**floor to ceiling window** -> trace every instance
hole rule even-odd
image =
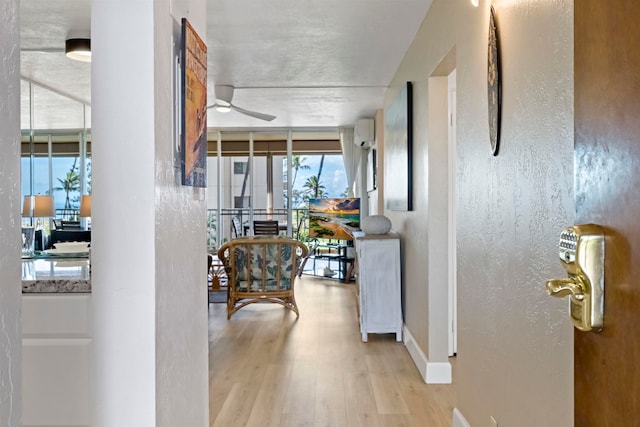
[[[210,249],[235,236],[232,219],[237,216],[241,224],[239,235],[252,234],[252,220],[274,219],[286,227],[287,233],[296,237],[304,236],[309,198],[344,197],[347,184],[337,129],[316,131],[274,131],[246,132],[220,131],[220,152],[214,131],[209,133],[208,184],[207,192],[208,222],[207,244]],[[22,196],[41,195],[52,195],[55,212],[52,218],[81,221],[84,227],[90,226],[90,219],[79,218],[80,203],[84,194],[91,194],[91,107],[83,103],[24,80],[21,84],[22,96],[21,126],[22,130]],[[24,217],[25,226],[33,224],[34,218]]]
[[[31,156],[23,155],[21,159],[21,187],[22,197],[30,195],[53,195],[54,205],[56,216],[66,219],[78,219],[78,214],[82,193],[80,179],[80,166],[81,160],[78,155],[54,155],[51,159],[51,172],[52,180],[50,184],[49,160],[48,156],[33,156],[33,181],[31,181]],[[87,186],[86,195],[91,193],[91,160],[89,156],[86,160],[85,175],[87,179]]]
[[[277,220],[292,236],[304,238],[309,198],[344,197],[347,183],[337,132],[326,132],[319,136],[315,133],[296,132],[292,139],[292,155],[290,163],[291,193],[289,197],[289,165],[287,159],[287,133],[253,133],[250,138],[247,133],[221,133],[220,159],[216,140],[210,141],[208,168],[208,200],[209,220],[208,247],[212,249],[237,235],[252,234],[252,220],[269,219]],[[240,231],[233,228],[234,217],[241,223]]]
[[[21,191],[23,200],[28,196],[45,195],[53,197],[54,214],[51,219],[56,218],[83,222],[84,227],[91,223],[89,219],[79,218],[81,195],[91,194],[90,119],[90,107],[78,100],[51,91],[32,82],[24,80],[21,83]],[[32,225],[35,218],[23,214],[23,224]],[[52,224],[47,220],[40,220],[45,230]]]

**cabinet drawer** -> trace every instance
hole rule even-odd
[[[92,344],[90,339],[23,339],[23,379],[23,426],[88,426],[90,419],[91,385],[90,378]]]
[[[90,304],[91,294],[39,294],[37,295],[22,295],[22,338],[91,338]]]

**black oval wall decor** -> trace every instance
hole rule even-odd
[[[490,12],[489,32],[488,41],[488,63],[487,76],[489,133],[492,152],[494,156],[498,155],[500,135],[501,103],[501,87],[500,64],[500,49],[494,8],[491,5]]]

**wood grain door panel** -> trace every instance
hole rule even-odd
[[[604,330],[599,334],[575,331],[575,426],[627,426],[640,425],[640,285],[638,279],[640,272],[640,22],[640,2],[636,0],[581,0],[575,2],[575,171],[576,223],[596,223],[603,226],[606,234]]]

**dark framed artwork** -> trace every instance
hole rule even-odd
[[[373,191],[377,189],[377,151],[375,148],[371,148],[367,155],[367,183],[366,188],[368,192]]]
[[[412,82],[407,82],[402,88],[384,115],[385,148],[384,153],[385,157],[384,178],[384,195],[387,209],[397,211],[412,211],[412,148],[413,142],[412,95]]]
[[[501,114],[501,99],[502,95],[500,65],[500,48],[497,25],[494,8],[491,5],[490,12],[489,30],[488,41],[488,59],[487,78],[488,100],[489,135],[492,153],[495,157],[498,153],[500,138]]]
[[[206,111],[207,89],[207,47],[189,23],[186,18],[182,18],[182,37],[181,86],[182,90],[181,99],[182,104],[181,113],[182,128],[181,147],[182,185],[201,187],[207,187],[207,128]]]

